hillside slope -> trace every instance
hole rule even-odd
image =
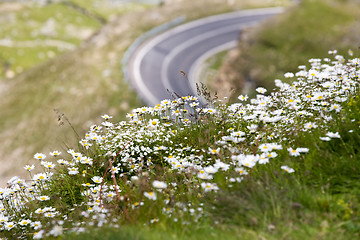
[[[11,238],[62,239],[98,239],[211,239],[335,239],[339,240],[358,239],[360,232],[360,193],[359,189],[360,147],[360,100],[359,93],[360,59],[334,54],[328,58],[312,60],[297,72],[287,74],[286,78],[291,84],[276,79],[276,90],[271,92],[261,86],[256,89],[257,97],[247,100],[248,96],[240,96],[235,104],[223,104],[220,100],[212,99],[206,107],[200,107],[198,97],[184,96],[172,101],[165,100],[153,107],[134,108],[127,121],[115,122],[111,116],[103,115],[102,123],[91,127],[82,139],[80,149],[36,154],[31,164],[40,163],[41,167],[26,166],[30,180],[13,177],[6,188],[0,188],[1,227],[3,236]],[[42,171],[35,175],[34,169]]]
[[[39,151],[48,152],[60,146],[77,147],[78,141],[73,133],[74,128],[80,136],[90,125],[98,122],[98,117],[105,113],[115,116],[116,120],[121,120],[130,109],[141,104],[136,95],[122,79],[120,60],[128,46],[140,35],[153,27],[179,16],[186,16],[188,20],[245,7],[260,6],[263,1],[225,2],[218,0],[207,1],[203,0],[197,1],[183,0],[151,9],[138,12],[134,12],[112,19],[91,38],[84,42],[78,49],[63,54],[31,69],[24,72],[10,81],[5,79],[0,80],[1,91],[0,100],[1,117],[0,122],[0,138],[2,139],[0,147],[0,160],[3,165],[0,172],[2,183],[9,177],[19,172],[25,163],[29,162],[33,155]],[[65,116],[59,118],[64,112]],[[55,113],[54,109],[59,109]],[[207,7],[203,7],[205,3]]]
[[[309,59],[326,57],[328,50],[337,49],[339,53],[346,54],[351,48],[355,53],[360,45],[357,34],[360,27],[360,5],[358,0],[341,1],[337,0],[304,0],[285,13],[273,19],[260,27],[249,29],[242,34],[238,48],[230,52],[220,68],[216,67],[217,75],[212,78],[212,88],[216,89],[223,95],[230,95],[231,89],[237,93],[232,96],[236,97],[238,94],[249,91],[249,84],[253,92],[258,85],[272,88],[274,79],[280,78],[287,72],[293,72],[297,70],[296,66],[303,64]],[[227,86],[224,90],[223,86]]]

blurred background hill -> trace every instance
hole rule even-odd
[[[360,0],[303,0],[298,4],[288,8],[284,14],[280,15],[258,27],[248,29],[242,34],[237,48],[229,52],[223,52],[208,60],[203,76],[220,96],[228,96],[232,94],[234,100],[239,94],[248,93],[257,86],[264,86],[270,89],[274,88],[274,79],[282,78],[286,72],[296,72],[300,70],[296,66],[307,64],[308,59],[329,57],[328,51],[337,49],[338,53],[346,56],[350,54],[359,55],[360,40],[359,36],[360,30]]]

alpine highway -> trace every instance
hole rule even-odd
[[[147,41],[138,48],[131,58],[128,67],[130,82],[140,96],[149,106],[154,106],[164,99],[172,99],[168,91],[176,93],[181,96],[192,95],[196,95],[196,83],[198,80],[198,68],[207,58],[219,52],[236,47],[241,32],[244,28],[258,24],[283,11],[283,8],[262,8],[264,9],[246,10],[213,16],[194,21],[178,26],[163,33]],[[188,78],[185,77],[180,71],[186,72]]]

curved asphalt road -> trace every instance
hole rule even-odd
[[[195,83],[197,80],[197,70],[200,64],[209,57],[221,51],[235,47],[242,29],[260,22],[282,12],[283,8],[265,8],[267,9],[246,10],[209,17],[178,26],[157,36],[143,44],[135,53],[130,60],[129,69],[131,83],[143,100],[150,106],[154,106],[164,99],[172,98],[167,89],[182,96],[191,95],[196,95]],[[188,76],[190,83],[179,71],[184,71]]]

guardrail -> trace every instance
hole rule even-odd
[[[133,55],[137,48],[147,40],[171,28],[178,25],[182,24],[187,19],[183,16],[181,16],[163,24],[156,27],[150,30],[139,37],[133,42],[124,54],[121,62],[122,64],[122,68],[124,79],[127,83],[129,81],[129,77],[127,67],[128,69],[128,64],[131,57]]]

